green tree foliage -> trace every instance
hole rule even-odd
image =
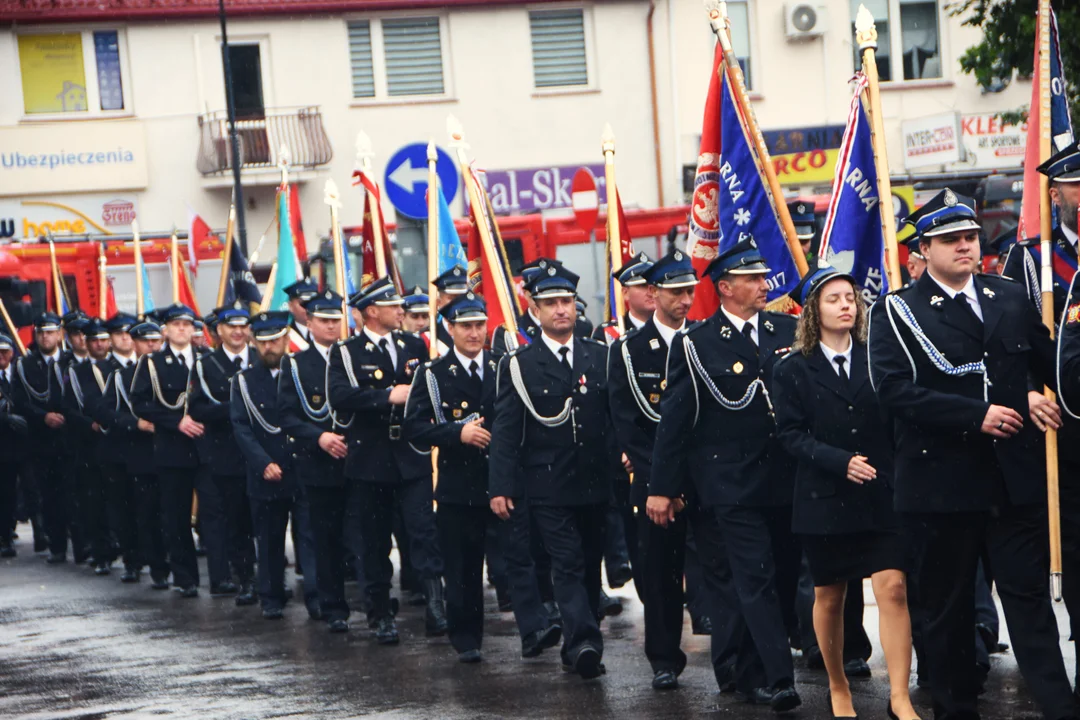
[[[1030,77],[1033,72],[1037,1],[1033,0],[956,0],[947,6],[951,15],[962,17],[964,25],[980,28],[983,33],[982,42],[966,50],[959,60],[964,72],[973,76],[980,87],[989,92],[1001,91],[1014,77]],[[1080,76],[1080,3],[1076,0],[1055,0],[1052,4],[1058,20],[1063,70],[1072,115],[1074,119],[1080,118],[1080,85],[1076,84]],[[1026,119],[1028,109],[1026,105],[1013,111],[1003,113],[1003,120],[1015,122]]]

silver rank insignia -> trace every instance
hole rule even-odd
[[[371,351],[374,349],[374,345],[372,343],[368,342],[365,345],[365,350],[367,351]]]
[[[742,373],[744,369],[744,365],[740,362],[736,362],[731,369],[737,374]]]
[[[935,307],[940,307],[944,300],[944,298],[937,295],[933,295],[930,301],[931,305]]]
[[[381,380],[383,377],[383,373],[381,369],[376,369],[373,374],[373,377],[377,380]]]
[[[402,348],[406,347],[405,346],[404,342],[400,339],[397,340],[397,345]]]
[[[658,339],[654,338],[650,340],[649,345],[652,350],[658,350],[660,347],[660,343]]]
[[[171,364],[173,363],[173,359],[170,355],[166,355],[165,360],[166,364]]]
[[[453,364],[449,366],[448,370],[450,374],[456,377],[457,372],[458,368],[456,364]]]
[[[725,325],[720,328],[720,334],[722,338],[726,340],[730,339],[731,335],[731,330],[730,326]]]
[[[770,333],[774,332],[774,327],[770,320],[766,320],[763,324],[765,329]]]
[[[995,293],[988,287],[984,286],[982,291],[984,295],[991,299],[995,297]]]

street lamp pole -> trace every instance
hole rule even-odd
[[[236,126],[236,116],[227,31],[226,15],[224,0],[219,0],[219,16],[221,31],[221,46],[229,132],[231,151],[231,157],[238,236],[241,250],[246,258],[247,248],[245,211],[241,178],[241,168],[239,144]]]

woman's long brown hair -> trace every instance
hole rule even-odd
[[[800,352],[805,356],[810,356],[814,349],[818,347],[821,335],[820,316],[820,310],[821,288],[819,287],[812,295],[808,304],[804,307],[797,324],[794,343],[792,349]],[[867,309],[860,292],[852,285],[856,295],[855,323],[851,333],[856,343],[865,344],[867,337]]]

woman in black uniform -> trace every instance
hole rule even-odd
[[[800,534],[815,586],[814,627],[829,676],[832,709],[835,717],[855,717],[851,693],[843,668],[843,609],[848,581],[870,577],[879,608],[881,641],[891,682],[890,718],[917,718],[908,693],[911,651],[911,629],[906,600],[905,566],[906,546],[892,507],[892,476],[893,458],[890,426],[885,420],[869,380],[866,345],[867,311],[852,278],[832,268],[822,268],[806,276],[790,295],[803,306],[792,353],[775,367],[774,396],[779,434],[786,448],[798,461],[793,512],[793,531]]]

